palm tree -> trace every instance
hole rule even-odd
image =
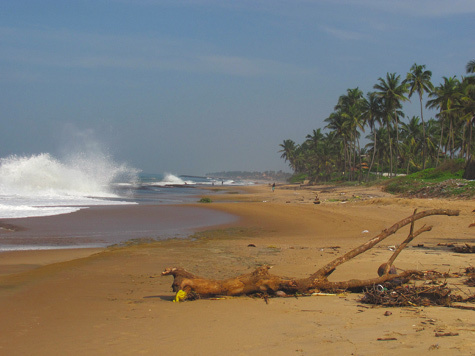
[[[317,151],[318,149],[319,144],[320,144],[324,137],[323,133],[321,132],[321,128],[317,128],[319,129],[313,130],[311,136],[310,134],[306,136],[306,139],[310,146],[312,150]]]
[[[287,162],[288,160],[290,166],[295,172],[296,168],[296,154],[298,146],[299,145],[296,145],[294,141],[290,139],[288,139],[283,141],[283,143],[279,145],[282,149],[277,152],[282,152],[281,158],[282,158]]]
[[[434,166],[438,160],[438,152],[439,154],[438,146],[440,131],[440,122],[436,120],[431,118],[426,123],[426,140],[425,145],[427,152],[427,157],[429,158],[431,166]]]
[[[471,149],[473,133],[473,127],[475,124],[475,75],[469,75],[463,79],[462,85],[463,89],[463,95],[461,101],[463,108],[463,118],[469,126],[469,138],[467,148],[466,159],[471,161]],[[472,60],[467,63],[466,67],[466,71],[468,74],[475,73],[475,60]]]
[[[416,158],[420,152],[424,141],[423,138],[422,128],[423,126],[419,121],[419,117],[413,116],[408,123],[402,123],[402,127],[401,131],[402,137],[402,144],[404,147],[404,157],[407,164],[406,168],[406,172],[408,175],[410,165],[420,169],[420,164]]]
[[[325,128],[329,129],[335,132],[340,141],[340,149],[339,156],[343,158],[343,162],[339,165],[343,167],[342,172],[350,171],[349,166],[350,165],[349,158],[348,146],[349,138],[348,128],[345,124],[345,120],[342,115],[340,111],[333,112],[327,119],[323,120],[328,123]]]
[[[444,82],[435,88],[429,95],[432,99],[427,102],[426,107],[431,108],[438,108],[439,112],[438,116],[441,123],[441,130],[439,146],[439,150],[441,150],[444,137],[442,137],[446,119],[449,121],[449,131],[445,149],[450,148],[450,144],[452,141],[452,155],[453,157],[454,145],[453,122],[454,105],[460,96],[460,81],[454,77],[443,77]],[[440,161],[437,158],[437,163]]]
[[[475,73],[475,60],[472,60],[468,62],[466,66],[466,72],[469,73]]]
[[[398,109],[402,108],[401,102],[409,100],[405,95],[407,91],[407,84],[403,82],[400,82],[400,76],[395,73],[387,73],[386,79],[378,78],[379,83],[374,85],[374,89],[378,90],[376,93],[382,100],[385,113],[385,118],[388,130],[388,133],[390,133],[389,125],[391,121],[394,121],[394,125],[396,133],[396,158],[398,153],[398,140],[399,142],[398,131],[399,121],[398,116],[399,114]],[[391,136],[389,137],[390,155],[390,174],[393,175],[393,163],[392,140]]]
[[[362,115],[366,124],[368,125],[371,131],[374,136],[373,140],[374,144],[372,152],[372,156],[370,164],[367,175],[367,180],[369,180],[369,176],[373,166],[376,155],[377,149],[377,141],[376,134],[377,136],[376,123],[378,123],[381,127],[382,121],[382,110],[381,106],[382,104],[380,98],[373,92],[367,94],[367,96],[364,100],[362,106]]]
[[[342,127],[346,132],[349,138],[349,143],[351,147],[348,152],[349,156],[349,161],[351,162],[350,173],[350,179],[352,179],[352,174],[356,167],[356,160],[358,155],[361,167],[361,156],[359,153],[359,129],[363,130],[362,114],[363,92],[358,88],[353,89],[347,89],[347,94],[340,96],[337,104],[335,108],[340,114],[343,121],[342,123]],[[360,172],[361,175],[361,168]]]
[[[473,126],[475,123],[475,80],[474,82],[475,76],[465,77],[460,85],[460,91],[461,95],[458,101],[457,106],[459,110],[460,120],[463,125],[463,141],[467,143],[461,148],[465,153],[466,160],[471,160],[471,152],[473,136]]]
[[[390,148],[389,141],[390,134],[385,126],[381,126],[377,129],[375,129],[376,132],[373,137],[371,134],[366,137],[370,142],[365,146],[369,153],[375,154],[375,159],[377,167],[377,173],[381,168],[381,175],[383,172],[384,167],[388,167],[390,164]]]
[[[411,98],[415,91],[419,94],[421,117],[423,132],[423,144],[422,149],[423,169],[425,169],[425,158],[426,154],[425,149],[425,125],[423,116],[423,112],[422,97],[425,92],[430,93],[435,88],[431,82],[432,71],[425,70],[426,65],[418,65],[415,63],[411,68],[411,72],[408,73],[405,81],[409,86],[409,93],[408,97]]]

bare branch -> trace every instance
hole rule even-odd
[[[338,266],[343,263],[344,263],[358,255],[365,252],[373,247],[377,244],[396,232],[401,228],[415,221],[431,215],[438,215],[459,216],[459,210],[439,209],[433,209],[414,214],[413,215],[398,222],[389,228],[384,230],[378,235],[367,242],[342,256],[332,261],[310,276],[311,279],[321,279],[327,276]]]
[[[400,274],[389,274],[392,263],[409,242],[422,233],[431,230],[432,226],[424,226],[414,233],[414,222],[427,216],[436,215],[458,216],[459,210],[434,209],[418,213],[414,211],[413,215],[400,221],[359,247],[332,261],[307,278],[299,279],[292,279],[271,275],[268,271],[270,267],[264,266],[258,268],[252,272],[224,280],[212,280],[196,276],[179,267],[167,268],[161,275],[171,275],[175,278],[172,287],[175,292],[183,291],[187,294],[193,293],[198,296],[207,297],[218,295],[244,295],[258,293],[266,293],[279,295],[281,291],[289,293],[307,293],[312,290],[330,290],[363,288],[397,279],[409,278],[413,275],[422,275],[420,271],[406,271]],[[376,278],[361,280],[353,280],[337,282],[329,282],[326,277],[339,265],[370,249],[378,243],[394,233],[407,224],[411,224],[409,235],[392,255],[385,267],[384,274]]]

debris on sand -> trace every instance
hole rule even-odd
[[[475,253],[475,245],[470,245],[466,243],[466,244],[460,246],[458,245],[454,245],[452,248],[453,251],[459,253]]]
[[[465,299],[456,295],[452,295],[452,290],[448,288],[446,283],[439,285],[424,285],[420,286],[412,285],[397,286],[393,289],[389,284],[382,288],[379,286],[366,290],[360,301],[361,303],[380,305],[390,307],[421,306],[440,306],[453,307],[453,302],[473,302],[473,296]],[[470,306],[465,309],[471,309]]]

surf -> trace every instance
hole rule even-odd
[[[53,215],[72,212],[89,205],[106,205],[127,203],[119,200],[125,194],[123,189],[120,196],[114,188],[115,184],[126,183],[132,185],[137,184],[139,171],[124,164],[119,164],[107,155],[78,153],[62,159],[57,158],[48,153],[42,153],[26,156],[14,155],[0,159],[0,218],[9,218]]]

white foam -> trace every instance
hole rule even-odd
[[[120,198],[112,189],[114,183],[119,179],[127,179],[129,183],[137,179],[137,171],[126,166],[114,163],[109,157],[101,154],[87,154],[79,153],[61,161],[46,153],[28,156],[12,156],[0,159],[0,218],[12,218],[55,215],[73,212],[78,210],[82,207],[93,205],[114,205],[127,203],[122,201],[113,201],[108,198]]]
[[[197,183],[191,180],[184,180],[177,176],[169,173],[165,173],[162,180],[160,181],[156,181],[145,183],[142,184],[145,186],[154,186],[163,187],[167,186],[194,185]]]
[[[71,213],[77,211],[81,209],[81,207],[38,207],[23,205],[16,206],[6,205],[0,204],[0,218],[15,218],[36,217],[56,215],[63,214]]]

